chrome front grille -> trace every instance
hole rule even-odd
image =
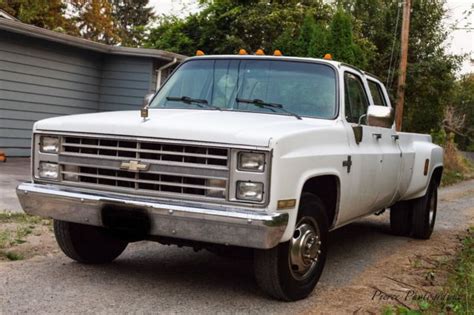
[[[64,136],[61,140],[61,147],[59,157],[62,182],[90,188],[127,192],[168,197],[174,197],[179,196],[193,198],[197,196],[201,198],[222,200],[226,198],[229,176],[229,149],[202,145],[169,143],[164,141],[128,140],[100,137]],[[134,171],[123,169],[123,165],[132,161],[136,161],[147,166],[145,171]]]

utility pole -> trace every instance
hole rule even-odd
[[[403,16],[401,34],[401,53],[399,69],[398,84],[397,88],[396,113],[396,127],[397,131],[401,131],[402,127],[403,112],[405,91],[406,78],[407,60],[408,50],[409,32],[410,20],[411,0],[405,0],[403,4]]]

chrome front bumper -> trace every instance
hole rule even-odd
[[[76,191],[71,188],[40,184],[24,183],[17,186],[17,194],[24,211],[30,214],[66,221],[98,226],[104,226],[102,216],[104,207],[110,208],[114,211],[122,211],[126,210],[135,211],[145,214],[149,221],[149,235],[170,237],[205,242],[256,248],[272,248],[278,244],[284,232],[288,222],[288,213],[272,213],[255,210],[244,210],[236,208],[208,208],[165,203],[133,196],[116,195],[98,192],[90,192]]]

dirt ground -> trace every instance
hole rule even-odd
[[[379,314],[390,305],[417,309],[420,301],[431,301],[442,298],[441,289],[446,280],[445,266],[452,260],[460,245],[460,240],[468,227],[474,225],[474,180],[440,190],[437,225],[431,239],[426,241],[392,236],[389,232],[387,213],[345,227],[330,234],[330,250],[325,271],[314,293],[305,300],[292,303],[283,303],[271,300],[262,295],[258,289],[251,274],[251,261],[240,261],[221,258],[206,252],[193,253],[191,249],[181,249],[145,242],[131,244],[125,253],[115,262],[106,266],[85,266],[73,262],[60,253],[54,239],[50,222],[42,220],[26,224],[31,230],[24,238],[25,242],[15,243],[5,251],[13,251],[23,256],[25,260],[10,262],[4,257],[0,263],[0,285],[0,313],[41,312],[49,313],[87,312],[120,313],[132,312],[149,313],[263,313],[288,314],[292,313],[315,314]],[[0,232],[5,230],[16,231],[24,227],[25,223],[5,223],[0,221]]]

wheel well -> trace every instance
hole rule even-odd
[[[311,178],[306,181],[303,187],[303,192],[309,192],[314,194],[319,197],[324,204],[326,208],[328,220],[330,227],[334,222],[335,217],[337,209],[339,197],[339,180],[337,176],[331,175],[325,175]]]
[[[438,168],[434,169],[432,176],[432,179],[434,179],[438,185],[438,187],[441,183],[442,174],[443,170],[443,167],[436,167]]]

